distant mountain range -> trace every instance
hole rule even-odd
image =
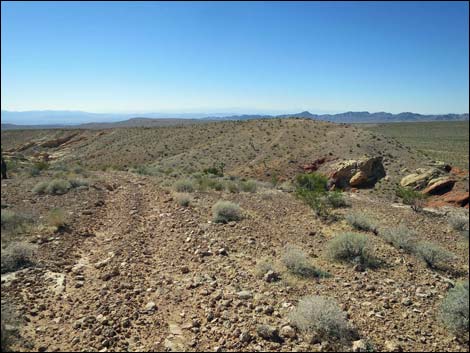
[[[307,111],[292,114],[274,115],[233,115],[207,116],[203,114],[175,114],[153,113],[145,114],[145,117],[136,117],[136,114],[104,114],[75,111],[40,111],[14,112],[1,110],[1,130],[24,129],[77,128],[86,129],[97,129],[123,127],[155,127],[206,122],[218,121],[264,119],[297,117],[328,121],[336,123],[384,123],[407,122],[442,121],[456,121],[469,120],[469,114],[424,115],[410,112],[395,114],[383,112],[370,113],[366,111],[360,112],[348,112],[336,114],[313,114]],[[30,121],[48,121],[50,124],[31,124]],[[86,123],[65,123],[69,121],[95,121]],[[15,124],[9,123],[15,120]]]

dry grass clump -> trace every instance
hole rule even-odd
[[[284,250],[282,260],[287,269],[293,274],[301,277],[308,278],[312,278],[327,277],[329,276],[327,272],[318,269],[309,262],[307,256],[300,248],[293,246],[287,246]]]
[[[308,296],[301,299],[296,307],[289,315],[290,322],[300,330],[305,332],[317,334],[321,339],[335,338],[341,340],[348,340],[356,336],[353,327],[348,323],[346,313],[342,311],[338,304],[334,299],[320,296]]]
[[[186,193],[180,193],[175,196],[175,197],[177,204],[182,207],[189,207],[192,201],[192,199],[190,195]]]
[[[36,247],[31,244],[23,242],[17,242],[9,244],[5,249],[2,249],[1,262],[1,273],[13,272],[18,270],[22,268],[31,266],[35,264],[35,257]]]
[[[463,335],[469,331],[469,280],[463,282],[457,283],[455,287],[449,290],[442,304],[441,309],[440,318],[449,330],[456,335]]]
[[[194,186],[192,181],[190,180],[180,180],[174,183],[174,187],[175,191],[183,193],[190,193],[194,191]]]
[[[375,222],[367,216],[358,214],[357,213],[353,213],[352,214],[348,214],[345,218],[348,223],[353,227],[358,230],[367,231],[377,232],[377,226]]]
[[[329,242],[327,250],[328,256],[332,259],[337,261],[355,263],[363,266],[372,268],[377,267],[381,262],[376,258],[370,245],[366,235],[354,233],[345,233],[338,235]]]
[[[236,204],[229,201],[225,201],[219,200],[213,207],[213,221],[216,223],[227,223],[231,221],[238,221],[243,218],[241,208]]]
[[[455,255],[447,250],[435,244],[428,242],[421,242],[416,245],[415,252],[417,256],[423,260],[429,268],[434,269],[440,270],[444,270],[448,268],[451,262],[455,260]]]
[[[408,253],[414,253],[416,246],[416,233],[405,226],[401,224],[397,227],[387,229],[382,232],[381,235],[385,240],[396,248],[401,249]]]
[[[64,227],[67,223],[67,218],[65,212],[61,209],[59,208],[55,208],[48,212],[46,218],[48,225],[49,225],[58,229],[60,229]]]

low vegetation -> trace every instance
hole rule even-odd
[[[66,193],[70,190],[75,188],[84,187],[89,185],[88,181],[80,178],[62,179],[57,178],[50,181],[46,181],[40,182],[36,184],[32,191],[34,194],[43,195],[41,194],[58,195],[62,195]]]
[[[28,226],[31,222],[31,219],[23,215],[7,209],[1,209],[1,229],[9,232],[16,233],[20,233],[26,230]]]
[[[55,208],[48,212],[47,216],[46,217],[47,224],[59,230],[64,227],[67,223],[67,218],[65,213],[62,209],[58,208]]]
[[[194,186],[192,181],[190,180],[178,180],[174,185],[174,187],[175,191],[183,193],[190,193],[194,191]]]
[[[396,191],[396,195],[401,198],[403,203],[407,205],[410,205],[413,210],[415,211],[419,211],[423,208],[424,202],[427,196],[418,191],[413,190],[409,188],[399,186]]]
[[[401,249],[408,253],[413,253],[416,249],[416,233],[402,224],[397,227],[390,228],[383,231],[381,235],[389,244],[393,245],[396,249]]]
[[[320,296],[308,296],[301,299],[296,307],[289,315],[289,321],[301,331],[309,333],[314,333],[322,339],[328,339],[335,338],[341,340],[348,340],[354,337],[355,333],[352,327],[348,322],[346,313],[340,309],[339,305],[334,299]]]
[[[345,218],[348,223],[353,227],[358,230],[366,231],[370,231],[376,233],[377,233],[377,226],[375,222],[367,216],[356,213],[352,213],[354,214],[348,214]]]
[[[317,215],[323,218],[327,218],[331,216],[330,212],[332,208],[335,208],[347,206],[348,204],[344,199],[340,191],[329,192],[327,187],[328,183],[328,179],[323,175],[316,173],[305,173],[297,175],[295,182],[295,194],[314,210]]]
[[[243,217],[241,209],[238,205],[229,201],[224,201],[220,200],[212,207],[213,213],[213,221],[216,223],[227,223],[231,221],[240,221]]]
[[[462,232],[469,229],[469,218],[467,217],[455,215],[449,218],[449,223],[454,230]]]
[[[189,207],[191,203],[192,200],[190,195],[186,193],[180,193],[175,196],[175,197],[177,204],[182,207]]]
[[[345,233],[336,236],[329,242],[327,250],[328,255],[331,259],[342,262],[348,262],[358,264],[365,267],[375,268],[380,264],[377,258],[376,258],[370,245],[366,235],[354,233]]]
[[[35,257],[36,247],[31,244],[23,242],[15,242],[10,244],[4,249],[2,249],[1,264],[1,273],[13,272],[23,268],[31,266],[35,264]]]
[[[293,246],[287,246],[284,250],[282,260],[289,272],[297,276],[307,278],[311,278],[328,277],[328,273],[324,271],[318,269],[309,262],[307,256],[300,248]]]
[[[467,280],[463,282],[457,283],[455,287],[449,290],[441,306],[441,319],[447,328],[454,334],[459,336],[461,335],[468,334],[469,328],[469,281]]]
[[[447,250],[435,244],[428,242],[421,242],[416,245],[416,249],[415,251],[419,258],[421,258],[427,265],[430,269],[444,270],[448,268],[451,262],[455,261],[455,255]]]

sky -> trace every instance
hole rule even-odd
[[[38,110],[78,110],[101,113],[132,113],[155,112],[178,113],[290,113],[308,110],[313,113],[334,113],[348,111],[385,111],[395,113],[409,111],[426,114],[465,113],[469,112],[469,2],[346,2],[224,2],[15,2],[1,1],[1,109],[15,111]]]

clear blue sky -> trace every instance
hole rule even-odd
[[[354,110],[431,113],[469,112],[469,6],[467,2],[389,3],[284,2],[176,3],[125,2],[88,3],[1,2],[1,98],[2,110],[83,110],[93,112],[292,112],[307,110],[320,113]]]

